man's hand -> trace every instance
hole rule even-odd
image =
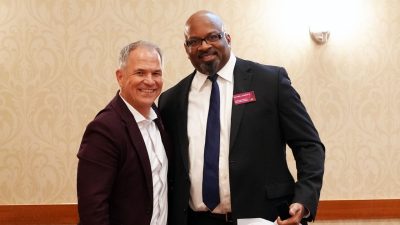
[[[290,205],[289,209],[289,213],[291,216],[291,217],[287,219],[282,221],[278,216],[278,219],[276,221],[278,225],[299,225],[302,218],[304,217],[305,213],[305,209],[303,205],[299,203],[294,203]]]

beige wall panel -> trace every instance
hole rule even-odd
[[[183,26],[187,17],[198,9],[209,9],[221,15],[232,38],[233,51],[237,56],[267,64],[285,66],[315,123],[326,146],[326,173],[321,199],[355,199],[400,198],[400,25],[400,0],[331,1],[332,7],[325,15],[334,14],[330,39],[326,45],[317,45],[311,41],[308,31],[311,16],[319,13],[309,10],[316,6],[307,1],[249,0],[219,0],[203,1],[187,0],[159,1],[119,0],[0,0],[0,204],[51,204],[76,202],[76,155],[85,126],[95,115],[115,94],[118,88],[114,75],[119,50],[128,43],[141,39],[149,40],[159,44],[165,55],[165,89],[173,85],[193,70],[183,50]],[[322,225],[345,224],[339,223],[318,222]],[[385,221],[371,224],[397,224]],[[355,221],[347,224],[362,224]]]

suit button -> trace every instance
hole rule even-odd
[[[150,215],[151,214],[151,210],[150,209],[146,209],[146,214]]]
[[[183,211],[186,215],[187,212],[187,209],[185,208],[184,207]]]

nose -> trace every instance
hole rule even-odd
[[[155,83],[155,81],[152,75],[150,74],[148,75],[146,75],[143,80],[143,81],[145,84],[149,84],[150,85]]]
[[[207,39],[202,39],[200,44],[199,48],[203,48],[204,45],[206,47],[204,48],[209,48],[211,45],[205,40]],[[205,45],[202,44],[205,43]]]

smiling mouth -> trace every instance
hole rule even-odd
[[[209,50],[204,52],[200,52],[199,57],[201,59],[205,59],[214,58],[216,56],[216,52],[210,49]]]
[[[153,93],[157,90],[153,89],[140,89],[141,92],[148,93]]]
[[[209,61],[215,59],[216,56],[213,54],[203,54],[205,55],[201,55],[200,58],[201,60],[205,61]]]

